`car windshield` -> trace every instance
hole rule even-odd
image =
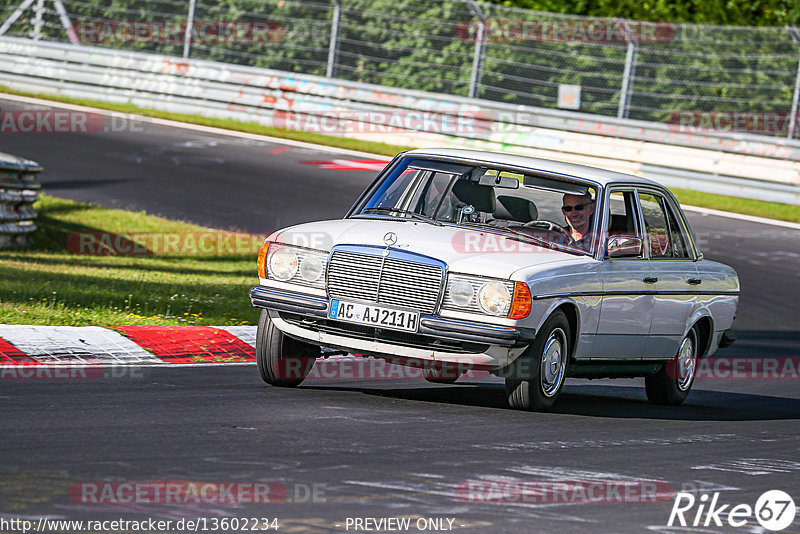
[[[353,216],[376,217],[393,217],[426,221],[435,224],[446,224],[485,228],[523,239],[532,240],[542,245],[577,253],[589,254],[593,253],[595,242],[597,188],[590,184],[555,179],[542,175],[523,173],[497,167],[467,165],[420,158],[407,157],[402,159],[385,178],[375,185],[353,211]]]

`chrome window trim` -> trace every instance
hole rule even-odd
[[[633,197],[634,207],[638,221],[638,229],[643,245],[643,258],[649,261],[651,259],[650,254],[650,248],[649,237],[647,237],[646,226],[644,219],[643,211],[641,205],[641,200],[638,193],[638,188],[633,188]]]

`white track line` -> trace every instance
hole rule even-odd
[[[766,224],[799,230],[800,230],[800,224],[754,216],[723,211],[700,207],[683,205],[682,208],[686,211],[696,212],[707,215],[717,216],[740,220],[755,223]]]
[[[330,153],[354,156],[377,160],[384,160],[388,157],[369,153],[288,139],[219,128],[175,121],[128,113],[59,102],[29,97],[0,93],[0,99],[4,99],[14,101],[78,111],[90,112],[107,116],[122,115],[138,121],[214,134],[269,142],[302,148],[307,148]]]

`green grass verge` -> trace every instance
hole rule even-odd
[[[233,253],[223,249],[224,254],[178,253],[162,255],[87,255],[70,252],[66,246],[68,236],[78,232],[109,232],[113,234],[139,232],[186,235],[185,232],[202,232],[207,235],[207,229],[191,224],[163,219],[144,213],[109,209],[43,196],[35,207],[40,214],[34,246],[22,249],[0,251],[0,323],[86,326],[93,325],[107,326],[141,324],[172,325],[255,325],[259,314],[250,304],[247,291],[259,282],[255,271],[256,252],[251,250]]]
[[[681,204],[707,208],[755,216],[800,223],[800,206],[768,202],[706,193],[682,189],[671,189]]]
[[[0,92],[122,112],[214,127],[300,141],[387,156],[394,156],[399,152],[413,148],[323,135],[313,133],[282,129],[255,124],[225,119],[206,118],[201,116],[180,114],[145,109],[131,104],[119,104],[83,99],[78,99],[56,95],[23,92],[0,86]],[[800,222],[800,206],[745,199],[681,189],[672,189],[680,202],[689,205],[793,222]]]

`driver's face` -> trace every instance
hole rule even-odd
[[[594,210],[594,205],[588,197],[576,195],[565,195],[563,199],[562,210],[570,226],[577,231],[582,231],[587,228]]]

